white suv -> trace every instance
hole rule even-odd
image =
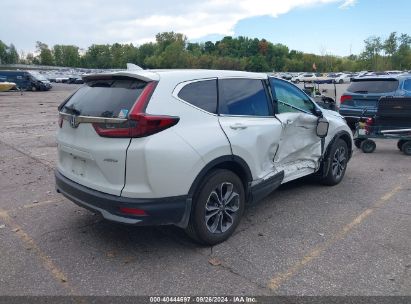
[[[58,167],[55,172],[57,191],[79,205],[100,213],[108,220],[135,225],[156,225],[173,224],[183,228],[195,239],[206,244],[213,244],[226,240],[239,224],[246,203],[256,202],[269,194],[281,184],[314,173],[327,185],[336,185],[342,180],[352,151],[352,135],[344,119],[336,112],[321,109],[301,90],[289,82],[262,74],[234,71],[196,70],[146,70],[84,76],[85,85],[59,106]]]

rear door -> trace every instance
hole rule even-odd
[[[315,104],[311,101],[309,97],[296,87],[288,82],[274,78],[269,78],[273,96],[277,104],[277,113],[276,117],[281,121],[282,126],[282,130],[279,148],[274,160],[274,163],[278,170],[284,170],[285,174],[284,182],[315,172],[319,165],[319,161],[321,154],[321,140],[316,134],[316,129],[318,117],[314,115]]]
[[[259,79],[232,78],[230,79],[219,79],[219,122],[231,145],[232,153],[242,158],[249,165],[254,180],[266,180],[278,172],[274,166],[274,158],[278,148],[282,129],[281,124],[274,116],[271,101],[265,84],[265,80]]]
[[[60,107],[60,128],[57,135],[58,151],[58,170],[66,177],[82,185],[96,190],[115,195],[120,195],[124,183],[126,156],[127,148],[130,143],[130,138],[122,131],[127,130],[127,116],[132,107],[146,85],[145,81],[133,78],[121,76],[111,76],[107,75],[91,79],[72,96],[65,104]]]

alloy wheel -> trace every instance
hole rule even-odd
[[[339,179],[343,175],[347,161],[346,153],[346,149],[341,146],[335,151],[334,156],[332,162],[332,172],[336,179]]]
[[[236,190],[233,184],[228,182],[223,182],[216,186],[212,192],[211,192],[205,205],[205,220],[207,228],[211,233],[223,233],[229,229],[233,225],[236,215],[239,210],[240,206],[240,195]]]

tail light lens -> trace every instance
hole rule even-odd
[[[372,133],[373,123],[374,125],[374,119],[372,118],[367,118],[365,122],[365,126],[364,127],[366,134],[368,134]]]
[[[157,85],[157,82],[150,82],[146,86],[128,115],[128,121],[121,125],[109,124],[100,124],[94,123],[93,126],[97,133],[102,137],[129,138],[145,137],[159,132],[173,126],[178,123],[179,117],[159,115],[153,115],[145,113],[146,108],[151,97]]]
[[[348,95],[342,95],[340,99],[340,104],[342,104],[346,101],[348,100],[352,100],[352,96]]]

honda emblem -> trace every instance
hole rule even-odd
[[[75,115],[72,115],[70,119],[70,124],[72,128],[76,128],[78,127],[78,123]]]

